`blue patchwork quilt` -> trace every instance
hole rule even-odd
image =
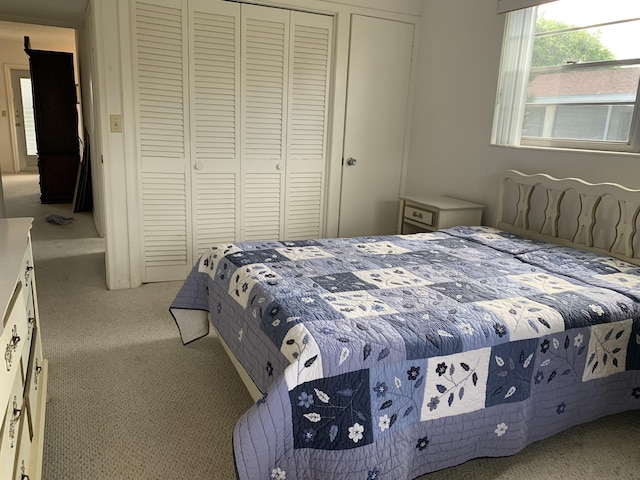
[[[433,233],[285,242],[248,242],[217,246],[202,256],[170,307],[185,344],[207,334],[210,319],[264,396],[239,419],[232,438],[238,477],[243,480],[410,479],[478,457],[512,455],[531,443],[595,418],[640,407],[640,268],[608,257],[529,240],[487,227],[458,227]]]

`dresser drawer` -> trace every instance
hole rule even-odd
[[[429,226],[435,225],[436,218],[436,214],[432,211],[427,210],[422,208],[415,207],[410,205],[406,205],[404,209],[404,218],[408,220]]]
[[[36,325],[36,312],[34,307],[32,287],[28,284],[26,291],[25,313],[27,321],[27,331],[24,340],[24,344],[22,352],[22,358],[21,358],[24,374],[26,374],[30,359],[31,351],[31,346],[34,336]]]
[[[27,245],[25,250],[21,268],[19,281],[25,285],[30,285],[31,279],[33,275],[33,264],[31,252],[31,242],[29,237],[27,240]]]
[[[7,399],[6,392],[10,391],[15,377],[20,374],[19,369],[26,339],[29,335],[29,327],[26,313],[25,294],[25,290],[19,281],[14,291],[3,321],[3,329],[0,338],[0,347],[3,356],[0,365],[0,392],[2,392],[0,399],[0,409],[5,410]],[[24,382],[24,377],[21,375],[21,382]]]
[[[31,425],[29,409],[25,407],[22,412],[22,416],[18,438],[18,445],[16,455],[16,460],[14,465],[13,480],[29,480],[35,477],[29,476],[31,453],[31,448],[33,436],[33,431]]]
[[[21,375],[16,375],[15,380],[10,391],[9,400],[4,412],[4,419],[1,432],[0,445],[0,479],[11,479],[14,471],[13,469],[18,448],[18,435],[22,419],[23,407],[23,385],[21,381]]]
[[[32,430],[40,421],[41,409],[38,402],[41,397],[42,383],[42,377],[44,365],[44,361],[42,355],[42,349],[40,337],[37,333],[37,325],[34,331],[34,336],[31,348],[31,358],[27,374],[27,383],[25,387],[25,400],[31,415],[30,420],[32,420]]]

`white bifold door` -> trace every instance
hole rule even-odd
[[[323,230],[328,111],[333,19],[327,16],[252,5],[202,0],[154,0],[134,2],[134,68],[138,147],[143,282],[183,279],[201,253],[212,245],[232,241],[318,238]]]

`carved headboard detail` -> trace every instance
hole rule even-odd
[[[502,230],[518,234],[537,240],[552,242],[615,257],[640,266],[640,238],[638,234],[640,207],[640,190],[635,190],[611,183],[592,184],[576,178],[557,179],[545,174],[529,175],[510,169],[500,178],[498,204],[495,226]]]

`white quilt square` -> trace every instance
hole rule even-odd
[[[227,255],[242,251],[236,244],[221,244],[211,248],[201,256],[198,268],[198,271],[207,273],[210,277],[214,278],[216,275],[219,263]]]
[[[293,247],[277,248],[276,251],[282,255],[294,261],[332,257],[334,257],[330,253],[316,246],[306,246],[302,247]]]
[[[250,294],[255,284],[269,280],[277,280],[282,278],[264,264],[252,264],[240,267],[233,273],[230,283],[228,293],[244,308],[246,308]]]
[[[597,275],[594,277],[614,284],[617,284],[626,289],[634,289],[640,287],[640,275],[633,275],[622,273],[618,273],[612,274]]]
[[[398,312],[381,300],[371,295],[364,290],[356,291],[324,294],[320,296],[336,310],[341,313],[347,318],[356,318],[370,316],[377,316],[389,314],[396,314]]]
[[[583,382],[599,378],[603,378],[624,371],[626,366],[627,349],[632,329],[632,319],[619,322],[599,324],[591,327],[591,332],[587,354],[585,368],[582,379]]]
[[[506,324],[511,341],[534,338],[562,331],[566,328],[561,314],[557,311],[546,305],[538,303],[524,297],[513,297],[505,299],[499,299],[475,303],[478,305],[493,312]]]
[[[356,271],[352,273],[364,281],[381,289],[387,289],[403,287],[424,286],[433,283],[423,278],[419,277],[400,267],[392,268],[372,270],[362,271]]]
[[[303,383],[319,379],[323,377],[323,364],[319,347],[312,335],[302,322],[293,326],[287,333],[283,341],[280,349],[283,355],[289,360],[290,364],[285,370],[285,377],[289,392],[297,386]]]
[[[491,348],[484,348],[450,355],[430,358],[427,363],[426,382],[420,420],[422,421],[467,413],[485,408],[487,382],[491,352]]]
[[[510,280],[527,285],[545,293],[550,294],[581,290],[583,287],[576,285],[556,276],[541,272],[518,275],[512,275],[508,277]]]

